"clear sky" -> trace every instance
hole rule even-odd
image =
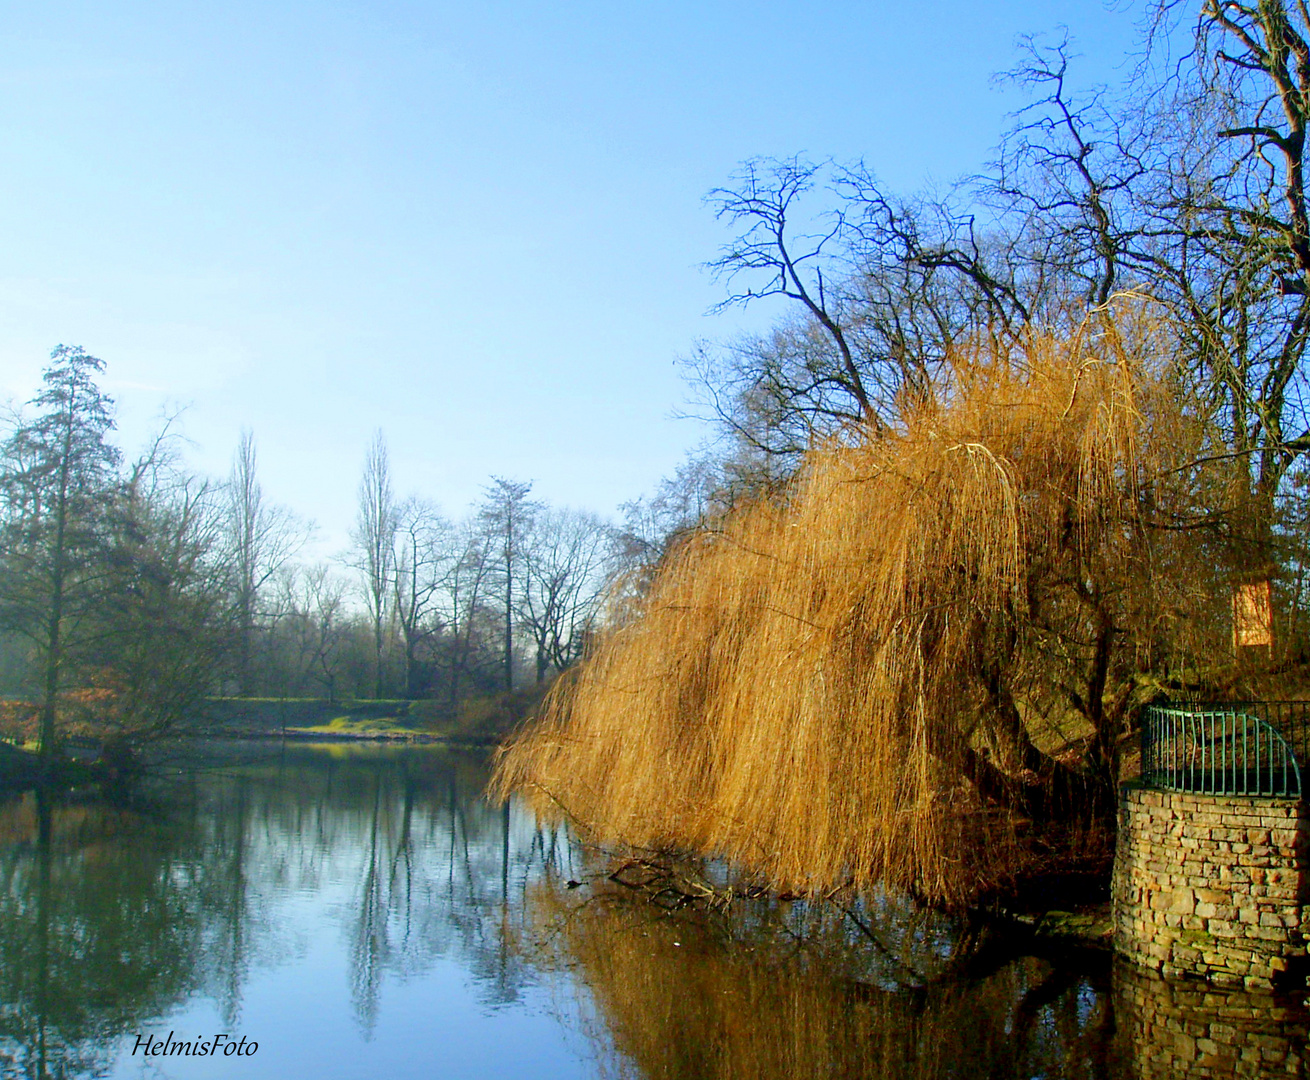
[[[28,399],[54,344],[78,344],[105,360],[127,450],[143,440],[155,416],[182,405],[195,468],[223,476],[243,426],[255,431],[265,495],[319,521],[325,555],[342,545],[354,515],[356,482],[372,430],[385,430],[398,494],[424,494],[458,516],[492,473],[535,482],[538,497],[605,513],[652,488],[705,433],[695,422],[672,418],[687,396],[674,362],[698,339],[722,339],[775,317],[778,309],[705,317],[723,292],[700,267],[729,237],[700,200],[750,155],[865,158],[889,188],[906,192],[980,169],[1021,97],[991,88],[990,75],[1013,64],[1015,35],[1067,26],[1080,53],[1079,81],[1116,81],[1135,42],[1140,6],[1085,0],[923,0],[919,3],[740,0],[421,2],[50,2],[4,7],[0,37],[0,398]]]

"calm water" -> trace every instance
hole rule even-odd
[[[645,1077],[652,1078],[1305,1076],[1307,1013],[1301,1000],[1215,991],[1143,977],[1096,955],[1038,953],[992,932],[974,932],[885,903],[854,918],[795,905],[742,900],[728,912],[673,908],[674,896],[610,885],[597,858],[523,814],[481,802],[487,769],[480,759],[432,748],[246,747],[179,768],[147,811],[68,803],[43,815],[32,796],[0,803],[0,1076],[49,1077]],[[176,1040],[242,1039],[259,1047],[246,1056],[147,1056],[135,1046],[170,1034]]]

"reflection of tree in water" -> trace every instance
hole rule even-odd
[[[386,910],[389,905],[389,882],[383,864],[385,860],[379,849],[379,833],[382,810],[381,777],[375,777],[373,803],[366,870],[360,888],[360,897],[351,950],[352,1001],[361,1025],[370,1034],[376,1021],[379,987],[383,967],[392,952],[388,932],[391,923]]]
[[[89,1076],[107,1068],[115,1039],[142,1031],[195,993],[213,998],[230,1028],[238,1027],[243,991],[253,968],[274,966],[304,950],[319,926],[286,919],[289,897],[324,896],[346,944],[352,1001],[362,1029],[372,1031],[386,977],[419,974],[445,956],[468,968],[488,1005],[513,1002],[533,973],[501,931],[533,864],[544,860],[548,842],[529,825],[480,801],[487,771],[477,759],[443,752],[300,748],[253,759],[249,750],[220,768],[199,770],[170,787],[151,816],[94,805],[55,806],[43,841],[34,797],[0,803],[0,1076]]]
[[[543,972],[570,970],[602,1066],[610,1073],[654,1078],[751,1076],[1064,1077],[1207,1075],[1214,1058],[1244,1075],[1285,1075],[1245,1051],[1274,1049],[1282,1064],[1305,1060],[1305,1009],[1284,1017],[1269,1002],[1188,992],[1156,981],[1118,976],[1111,1022],[1108,965],[1081,968],[1016,955],[1010,943],[880,900],[849,915],[792,904],[735,903],[732,918],[684,909],[670,914],[616,886],[561,889],[555,880],[605,880],[577,856],[566,837],[480,800],[487,771],[473,758],[434,751],[295,749],[189,776],[150,817],[97,805],[60,804],[44,815],[33,796],[0,803],[0,1076],[90,1076],[108,1069],[116,1039],[144,1031],[193,995],[211,996],[234,1029],[251,971],[293,958],[322,930],[322,903],[346,947],[348,988],[362,1030],[372,1032],[387,981],[421,974],[443,957],[469,971],[486,1006],[508,1006]],[[295,898],[312,898],[310,921],[297,923]]]
[[[858,1076],[906,1078],[1058,1076],[1091,1080],[1116,1075],[1106,964],[1079,969],[1032,957],[1016,958],[1010,946],[983,938],[968,948],[944,948],[945,928],[932,920],[885,920],[893,929],[878,947],[839,912],[817,913],[800,905],[744,904],[741,916],[725,917],[689,910],[671,913],[631,895],[604,887],[586,899],[543,883],[530,894],[532,938],[543,944],[545,964],[570,967],[579,975],[589,999],[581,1003],[598,1056],[607,1074],[651,1078],[772,1078]]]
[[[174,829],[157,828],[126,812],[100,806],[53,806],[31,795],[0,804],[0,1074],[38,1078],[87,1075],[106,1070],[108,1043],[125,1030],[139,1030],[194,989],[200,941],[198,913],[188,884],[174,874],[182,838]]]
[[[487,775],[469,762],[445,761],[446,768],[418,770],[413,757],[400,759],[395,768],[377,768],[371,772],[371,791],[357,849],[364,853],[351,928],[352,995],[361,1024],[369,1031],[376,1017],[379,986],[387,972],[408,976],[428,966],[436,956],[448,956],[466,965],[488,1004],[501,1005],[516,1001],[531,971],[508,945],[501,923],[516,906],[511,889],[521,891],[531,864],[541,856],[542,844],[505,809],[491,809],[479,798]]]
[[[532,972],[507,945],[501,924],[534,864],[545,858],[548,840],[508,811],[487,806],[480,798],[488,775],[480,759],[436,751],[339,748],[328,751],[294,748],[271,760],[203,778],[198,816],[209,832],[205,842],[212,895],[227,895],[223,918],[213,922],[215,964],[208,987],[231,1011],[239,1007],[239,988],[252,953],[265,962],[293,948],[265,923],[279,893],[321,891],[336,897],[334,910],[347,942],[351,1001],[362,1029],[369,1034],[377,1019],[381,986],[388,975],[409,976],[425,970],[442,955],[466,965],[489,1005],[513,1002]],[[242,934],[259,939],[253,947],[239,948]]]
[[[1303,1077],[1310,1047],[1310,1001],[1163,979],[1094,954],[1075,954],[1033,940],[1019,941],[983,922],[954,924],[883,896],[853,915],[836,908],[750,901],[719,910],[659,904],[661,878],[649,889],[612,887],[593,866],[588,889],[569,891],[544,878],[526,894],[525,949],[544,967],[574,972],[584,1024],[605,1074],[649,1080],[868,1076],[920,1080],[954,1077],[1173,1080],[1177,1077]]]

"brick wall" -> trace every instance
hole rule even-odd
[[[1194,973],[1220,985],[1266,988],[1283,979],[1305,958],[1310,927],[1310,824],[1304,804],[1296,800],[1174,793],[1127,785],[1122,792],[1113,885],[1115,949],[1132,961],[1168,975]]]

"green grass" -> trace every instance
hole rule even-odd
[[[414,737],[431,737],[435,732],[404,725],[396,717],[385,717],[356,719],[347,715],[335,717],[326,723],[299,727],[294,730],[339,736],[364,737],[384,735]]]
[[[541,689],[534,686],[517,690],[513,695],[499,694],[479,696],[463,701],[454,715],[444,701],[376,699],[339,701],[305,698],[210,698],[208,711],[211,730],[276,736],[284,731],[290,735],[316,735],[337,739],[360,738],[425,738],[451,742],[485,744],[498,742],[540,701]]]

